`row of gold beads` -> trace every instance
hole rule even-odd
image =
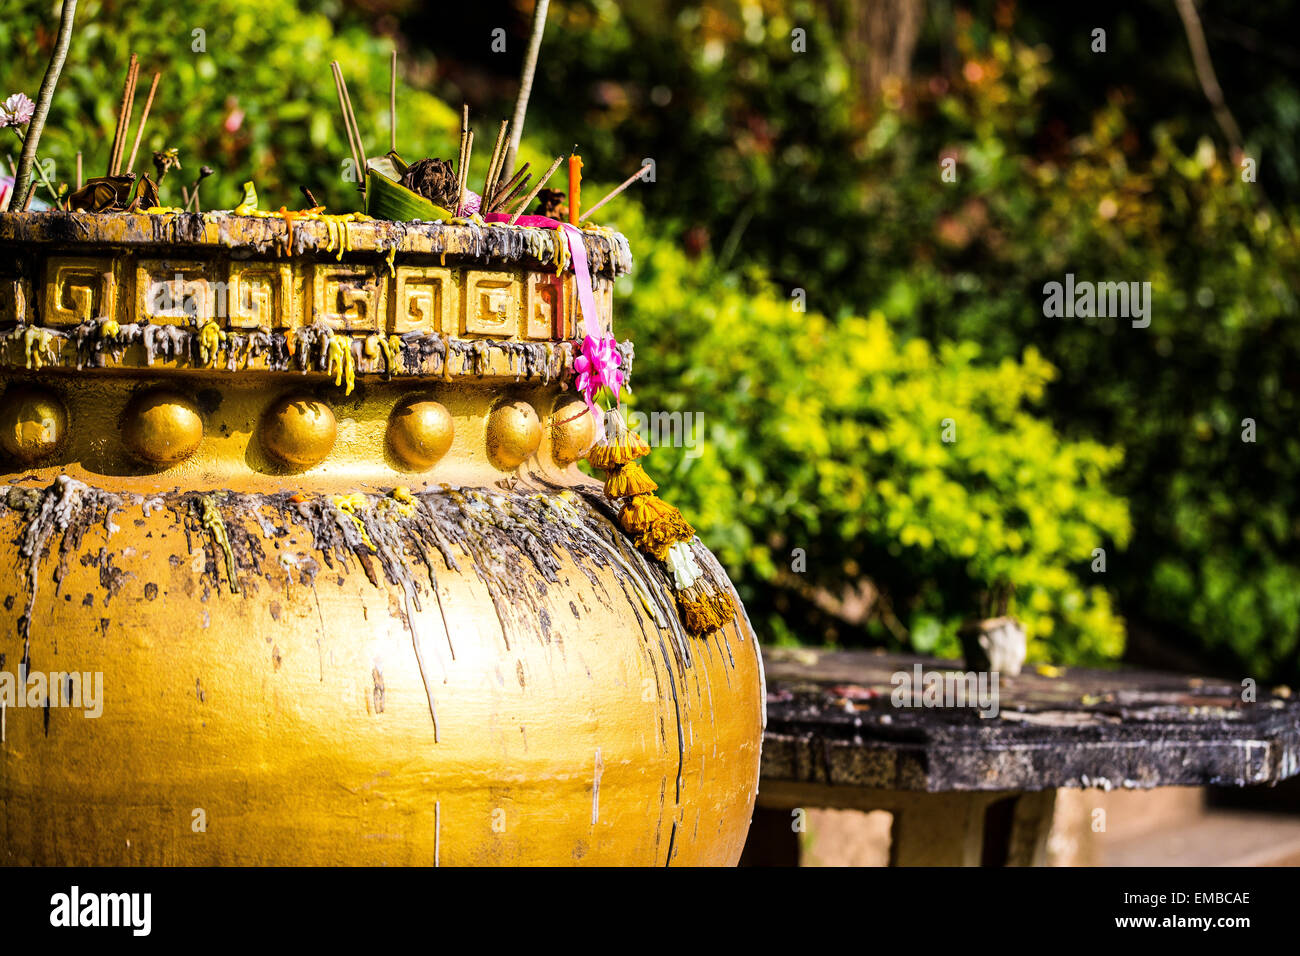
[[[135,395],[121,416],[121,437],[126,450],[142,464],[168,468],[189,459],[197,450],[204,435],[203,417],[196,404],[182,393],[159,387]],[[330,405],[310,395],[289,395],[276,400],[264,413],[257,433],[262,447],[270,457],[285,467],[301,470],[318,465],[329,456],[337,436],[337,421]],[[32,465],[55,456],[67,437],[68,413],[61,396],[46,387],[21,386],[8,389],[0,401],[0,447],[24,465]],[[392,455],[409,471],[427,471],[449,451],[454,438],[454,420],[445,406],[433,399],[418,397],[399,402],[388,419],[387,438]],[[488,416],[485,435],[488,458],[499,469],[512,470],[536,453],[542,440],[541,420],[534,406],[523,400],[509,400],[496,405]],[[563,466],[583,458],[594,439],[594,421],[580,400],[569,398],[558,403],[551,420],[552,457]]]

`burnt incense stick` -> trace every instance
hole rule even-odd
[[[467,188],[468,172],[475,136],[474,130],[470,130],[467,134],[464,159],[462,166],[462,172],[458,180],[457,207],[455,211],[457,216],[463,215],[463,209],[465,193]]]
[[[496,207],[502,199],[522,181],[531,164],[526,161],[515,174],[503,185],[496,189],[489,203],[489,211]]]
[[[505,135],[510,120],[503,120],[494,146],[487,174],[485,178],[483,193],[484,197],[490,196],[495,185],[497,176],[504,157]]]
[[[470,137],[468,103],[462,103],[462,116],[461,133],[458,154],[455,168],[456,182],[456,194],[453,212],[454,215],[459,215],[463,197],[468,157],[468,149]]]
[[[509,223],[514,224],[520,216],[561,165],[563,157],[559,155],[548,169],[516,208]]]
[[[364,189],[364,172],[360,147],[353,130],[349,114],[345,89],[342,77],[341,69],[337,61],[333,61],[330,66],[334,76],[341,114],[349,147],[356,170],[359,182]]]
[[[630,187],[633,183],[644,178],[647,173],[652,167],[648,164],[642,166],[634,175],[630,177],[581,214],[579,222],[586,219],[608,202]]]
[[[131,153],[124,170],[130,172],[138,155],[138,151],[160,79],[160,72],[155,72],[152,80],[151,87],[144,106]]]
[[[356,143],[360,160],[359,179],[359,188],[364,192],[367,173],[367,166],[368,158],[356,118],[347,84],[340,66],[339,71],[339,79],[341,86],[348,117]]]
[[[506,205],[512,203],[515,198],[524,193],[533,178],[531,174],[527,174],[509,192],[502,195],[494,202],[492,211],[499,212],[503,210]]]
[[[83,185],[83,155],[81,151],[76,152],[76,189],[81,189]]]
[[[118,132],[114,140],[109,169],[109,175],[115,176],[119,174],[121,160],[126,137],[129,131],[139,67],[137,55],[132,53],[128,68],[122,103],[118,119]]]

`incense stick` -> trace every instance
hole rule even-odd
[[[361,163],[361,167],[359,171],[360,181],[359,187],[364,191],[367,172],[366,164],[368,159],[353,107],[346,81],[340,66],[339,71],[339,78],[349,121],[351,125],[356,142]]]
[[[531,182],[533,176],[529,173],[516,183],[507,193],[503,187],[502,194],[494,201],[492,211],[502,211],[506,205],[510,203],[518,196],[526,190]]]
[[[461,216],[463,211],[464,195],[467,187],[468,171],[475,135],[474,131],[470,130],[467,135],[464,158],[460,177],[459,175],[456,215]]]
[[[509,174],[513,167],[524,126],[527,108],[537,64],[540,47],[545,26],[549,0],[537,0],[535,8],[531,34],[521,73],[519,89],[513,116],[510,140],[502,166],[502,174]]]
[[[456,200],[452,215],[460,216],[460,205],[465,197],[465,167],[468,163],[469,157],[469,103],[460,103],[460,150],[456,155]]]
[[[129,159],[125,168],[128,173],[132,171],[134,163],[137,157],[138,151],[160,78],[160,72],[155,72],[147,99],[141,115],[140,121]]]
[[[123,135],[119,144],[118,153],[115,159],[114,175],[122,175],[121,167],[124,156],[127,139],[129,135],[134,114],[134,104],[136,97],[140,67],[140,62],[133,56],[133,62],[131,67],[130,84],[130,90],[123,123]]]
[[[129,130],[139,66],[137,55],[132,53],[128,68],[118,120],[118,132],[114,139],[108,174],[114,176],[119,174],[120,165],[125,139]]]
[[[347,118],[346,108],[343,98],[342,88],[339,78],[338,65],[336,61],[330,63],[331,73],[335,83],[340,112],[343,121],[349,153],[354,165],[358,165],[359,161],[350,125]]]
[[[354,164],[357,168],[358,181],[363,183],[364,179],[360,147],[354,135],[348,111],[346,96],[341,70],[338,61],[333,61],[330,66],[335,80],[340,109],[345,128],[345,132]]]
[[[489,211],[497,206],[509,191],[513,190],[524,177],[530,167],[530,163],[526,162],[520,168],[503,186],[499,187],[491,198],[489,205]]]
[[[505,134],[510,120],[503,120],[493,149],[488,171],[484,183],[483,196],[487,197],[491,195],[504,156]]]
[[[113,163],[118,149],[118,145],[122,137],[122,121],[125,113],[126,101],[130,85],[130,66],[128,66],[123,88],[122,96],[116,116],[116,125],[114,137],[110,149],[110,154],[106,171],[106,175],[113,175]]]
[[[81,189],[83,185],[83,159],[82,152],[78,151],[76,154],[76,189]]]
[[[563,156],[559,156],[524,198],[523,202],[517,207],[510,220],[510,224],[514,224],[523,212],[558,169],[563,160]]]
[[[585,220],[604,205],[627,189],[635,182],[643,178],[652,167],[647,164],[642,166],[637,172],[607,194],[600,200],[580,215],[579,222]]]

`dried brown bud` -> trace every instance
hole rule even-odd
[[[447,209],[454,209],[458,199],[458,180],[450,161],[441,159],[427,158],[413,163],[407,170],[403,178],[403,185],[408,189],[426,198],[437,205]]]

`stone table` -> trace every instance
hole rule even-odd
[[[937,688],[947,674],[950,698],[966,668],[958,662],[884,653],[768,648],[765,652],[768,694],[760,795],[744,863],[759,865],[798,862],[798,809],[821,808],[892,812],[891,865],[1030,865],[1042,863],[1057,788],[1240,787],[1275,783],[1300,772],[1300,703],[1286,688],[1264,689],[1223,680],[1144,672],[1026,667],[1021,676],[1001,678],[981,717],[978,704],[925,706],[925,687]]]

